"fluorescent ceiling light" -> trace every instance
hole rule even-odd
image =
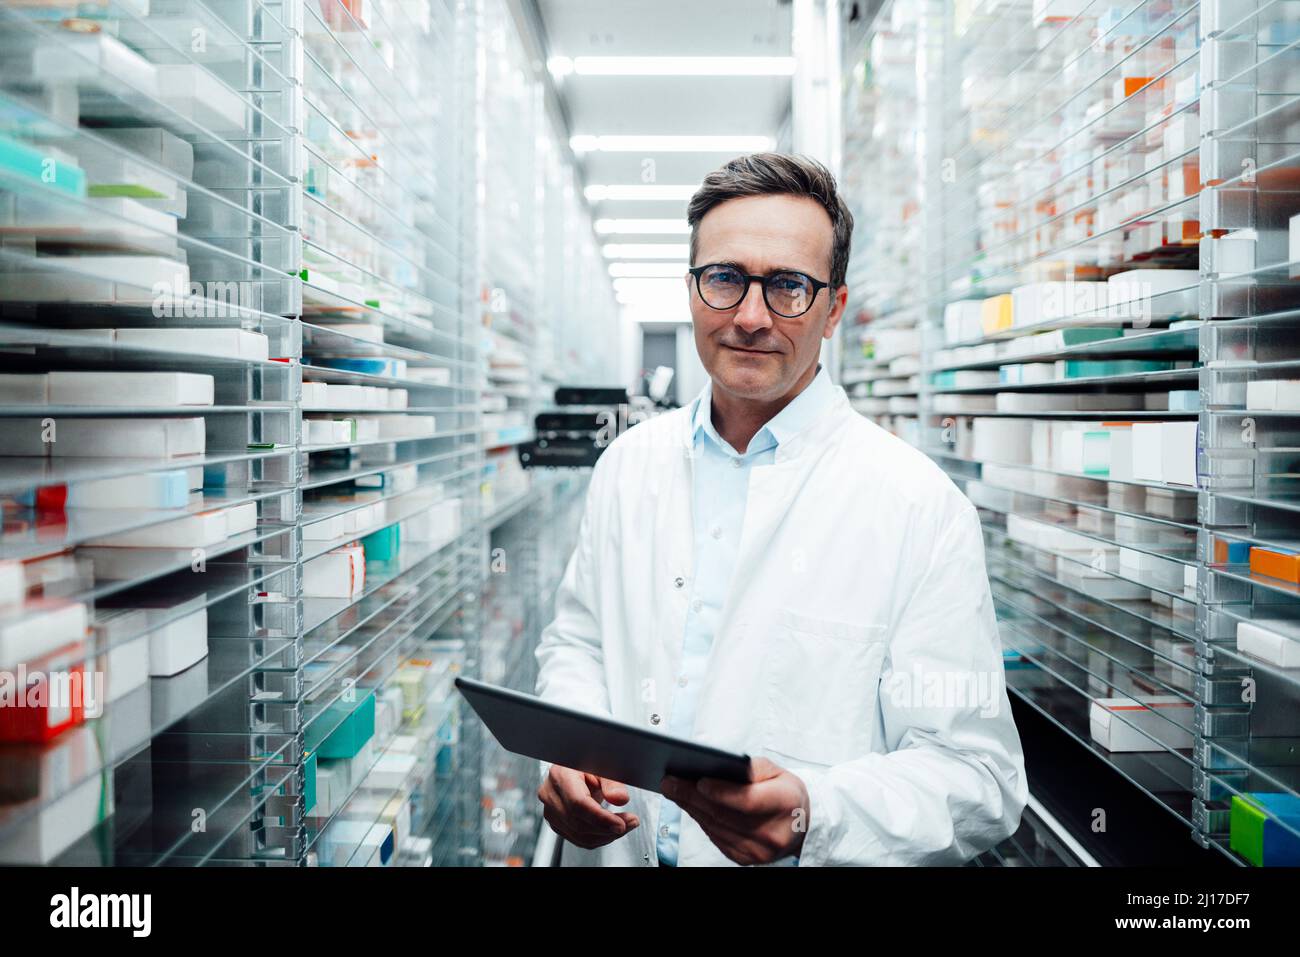
[[[610,243],[602,246],[602,254],[609,259],[673,259],[685,261],[689,256],[689,244],[649,243],[641,244],[637,243],[625,244]]]
[[[691,320],[688,306],[682,301],[677,303],[624,304],[621,311],[625,321],[639,324],[644,323],[672,323],[690,326]]]
[[[661,315],[668,313],[675,313],[685,320],[689,320],[690,315],[689,299],[679,290],[676,296],[661,295],[649,296],[621,293],[616,295],[617,302],[627,311],[654,311]]]
[[[774,141],[768,136],[732,135],[575,135],[570,138],[570,146],[576,152],[718,152],[743,153],[767,151],[773,149]]]
[[[592,185],[585,188],[584,193],[587,200],[591,202],[597,202],[605,200],[614,200],[618,201],[689,200],[699,187],[694,185],[638,184],[625,185]]]
[[[588,76],[792,76],[796,63],[793,57],[767,56],[581,56],[574,58],[556,56],[548,60],[548,68],[555,77],[567,76],[571,73]]]
[[[612,234],[616,233],[633,234],[688,234],[691,230],[686,220],[682,219],[597,219],[594,224],[597,234]]]
[[[683,296],[687,293],[682,278],[646,278],[620,277],[612,279],[615,292],[621,296],[637,296],[645,298]]]
[[[688,266],[685,260],[674,262],[618,262],[610,263],[608,268],[611,277],[676,277],[685,276]]]

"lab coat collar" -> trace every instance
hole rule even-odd
[[[806,387],[789,403],[760,429],[748,446],[747,453],[776,445],[778,461],[788,458],[804,444],[800,439],[844,398],[843,390],[832,383],[825,365],[819,365],[818,371]],[[711,418],[712,382],[710,378],[689,409],[688,427],[684,437],[686,449],[691,449],[701,432],[722,449],[734,454],[734,449],[717,433]]]

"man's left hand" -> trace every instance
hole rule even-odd
[[[809,824],[809,796],[803,781],[793,773],[764,758],[753,758],[751,783],[740,784],[707,777],[693,782],[670,776],[664,778],[661,787],[665,795],[693,818],[718,848],[731,860],[742,865],[766,864],[799,853]]]

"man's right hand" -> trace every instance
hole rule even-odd
[[[564,767],[552,765],[545,780],[539,789],[538,796],[545,808],[544,818],[556,833],[565,840],[586,850],[601,847],[625,835],[639,825],[639,819],[630,812],[613,812],[601,807],[601,800],[617,806],[626,805],[630,798],[627,787],[621,783]]]

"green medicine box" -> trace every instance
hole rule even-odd
[[[1233,796],[1230,815],[1230,847],[1256,866],[1300,866],[1300,838],[1279,821],[1283,822],[1294,830],[1300,830],[1300,800],[1293,795],[1280,793],[1253,793]]]
[[[88,195],[85,172],[74,163],[59,161],[45,152],[26,143],[0,135],[0,169],[28,180],[39,187],[50,188],[80,198]]]
[[[373,691],[368,691],[360,701],[339,700],[330,705],[322,715],[308,727],[305,736],[305,747],[317,758],[352,758],[373,735],[375,726],[375,697]]]
[[[1147,372],[1167,371],[1173,368],[1173,362],[1154,360],[1120,359],[1122,360],[1058,360],[1058,378],[1066,379],[1124,375]]]
[[[1123,329],[1105,329],[1071,328],[1059,330],[1054,334],[1059,337],[1061,347],[1070,347],[1110,339],[1123,337]]]
[[[304,757],[304,813],[309,814],[315,805],[317,798],[317,754],[313,752]]]
[[[400,546],[400,524],[393,524],[375,531],[361,539],[365,557],[368,562],[393,560],[397,557]]]

